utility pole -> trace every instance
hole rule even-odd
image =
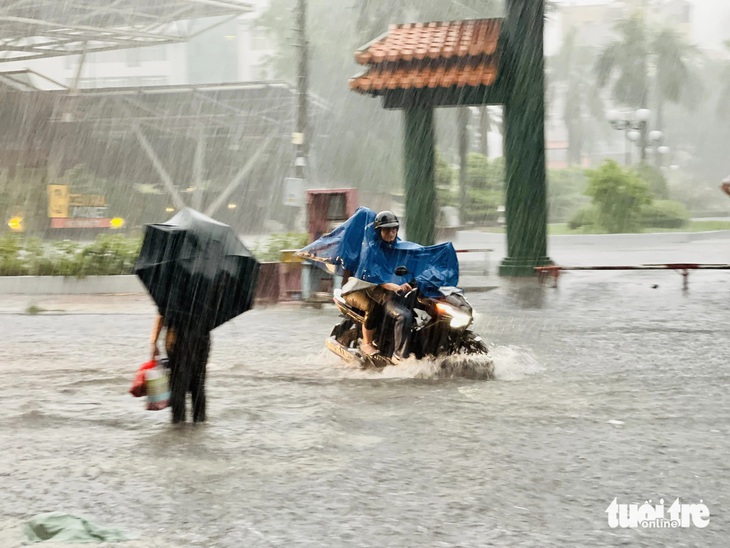
[[[298,105],[296,133],[293,137],[293,142],[296,146],[295,177],[304,180],[307,163],[309,145],[308,140],[308,104],[307,100],[308,86],[308,46],[306,36],[306,17],[307,11],[306,0],[298,0],[296,22],[296,42],[298,50],[298,63],[297,86]]]
[[[459,172],[459,220],[460,224],[464,225],[467,213],[467,176],[468,162],[469,140],[468,136],[470,111],[468,106],[463,106],[458,109],[457,114],[459,138],[458,140],[460,165]]]

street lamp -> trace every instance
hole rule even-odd
[[[664,158],[668,158],[671,151],[670,147],[665,145],[661,145],[656,147],[656,152],[658,153],[657,162],[657,166],[661,169],[666,169],[664,165]]]
[[[613,128],[617,130],[626,131],[626,137],[628,141],[637,144],[640,150],[640,156],[643,163],[646,159],[647,149],[649,145],[656,147],[663,141],[664,136],[662,132],[658,130],[647,131],[648,127],[648,123],[651,117],[651,110],[644,108],[636,109],[633,113],[627,112],[620,112],[614,109],[609,110],[606,114],[607,119]],[[626,164],[630,165],[630,148],[627,142],[626,153]]]

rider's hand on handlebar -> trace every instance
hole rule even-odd
[[[402,295],[407,293],[413,289],[410,284],[406,283],[400,285],[393,283],[387,283],[382,285],[386,289]]]

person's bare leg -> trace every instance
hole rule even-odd
[[[364,327],[362,329],[362,339],[361,350],[366,354],[370,356],[375,354],[378,352],[377,348],[373,345],[374,329],[368,329]]]

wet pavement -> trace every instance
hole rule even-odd
[[[20,522],[43,511],[59,511],[84,515],[104,525],[116,525],[139,539],[119,546],[221,546],[725,546],[730,533],[730,468],[730,398],[728,394],[730,272],[704,271],[691,274],[689,291],[681,291],[681,278],[672,272],[577,272],[562,277],[558,288],[542,287],[533,280],[501,280],[496,290],[469,295],[476,312],[475,330],[491,343],[497,379],[486,381],[442,377],[438,363],[412,363],[378,372],[353,370],[325,351],[323,341],[338,316],[333,308],[312,309],[278,305],[249,312],[214,331],[209,373],[209,423],[199,427],[171,427],[167,411],[151,412],[127,393],[135,368],[144,360],[154,309],[146,296],[0,296],[0,330],[3,346],[0,434],[0,546],[20,546]],[[616,496],[619,503],[642,503],[648,499],[706,504],[712,514],[707,528],[611,529],[605,511]],[[550,254],[557,260],[653,262],[689,259],[683,244],[670,244],[624,257],[595,246],[557,246]],[[718,241],[696,246],[697,262],[727,262],[729,250]]]

